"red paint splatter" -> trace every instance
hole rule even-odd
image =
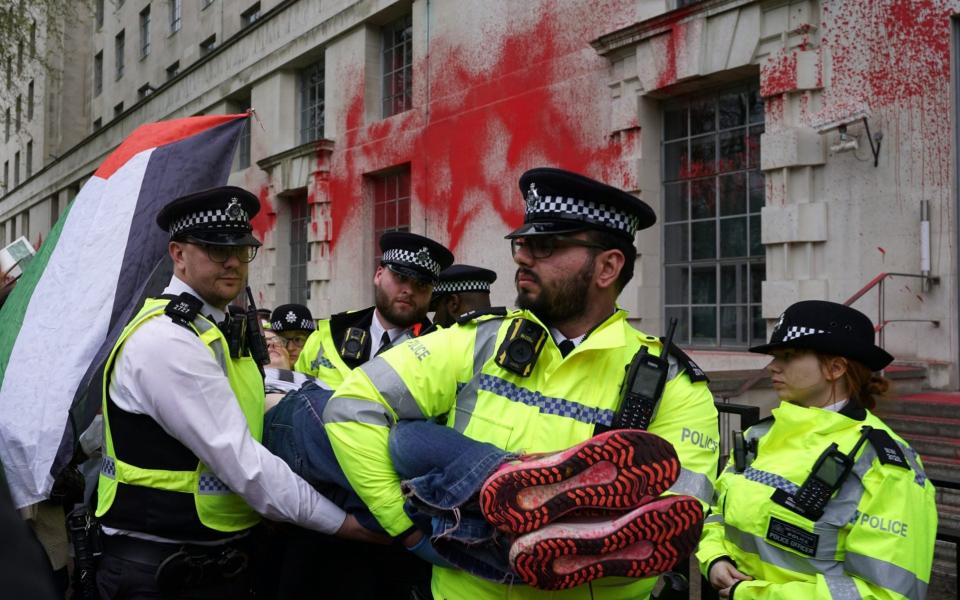
[[[778,54],[771,56],[761,70],[760,92],[762,97],[768,97],[796,90],[798,86],[797,77],[797,52],[790,50],[785,50]]]
[[[363,78],[360,66],[340,73],[337,79],[350,89],[342,118],[342,135],[330,157],[328,191],[330,207],[327,236],[333,247],[351,215],[363,201],[364,175],[401,165],[409,165],[415,198],[436,221],[445,223],[448,245],[454,250],[474,216],[494,211],[504,223],[503,232],[522,221],[522,203],[515,183],[521,171],[534,166],[550,165],[586,173],[627,189],[636,189],[636,179],[624,158],[626,136],[609,137],[604,130],[603,111],[609,101],[594,92],[606,84],[607,61],[588,45],[592,39],[626,24],[634,7],[631,0],[579,3],[560,16],[549,10],[540,10],[538,20],[525,25],[507,17],[503,25],[480,23],[477,27],[496,26],[502,30],[489,33],[491,39],[503,39],[501,47],[488,49],[497,59],[486,69],[476,66],[476,48],[452,36],[431,39],[429,59],[414,63],[414,81],[424,82],[419,96],[415,82],[414,110],[365,125]]]
[[[270,191],[268,185],[262,185],[258,195],[261,208],[257,215],[251,219],[251,225],[254,234],[261,242],[264,241],[267,233],[272,230],[276,222],[277,216],[276,210],[270,202]]]

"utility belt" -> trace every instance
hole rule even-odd
[[[171,594],[190,589],[195,589],[237,579],[249,571],[252,541],[249,536],[239,540],[213,546],[155,542],[122,535],[101,535],[103,553],[128,561],[156,568],[156,584],[162,593]]]

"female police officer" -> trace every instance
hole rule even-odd
[[[870,320],[856,309],[825,301],[803,301],[788,307],[776,325],[769,344],[752,348],[753,352],[771,354],[773,359],[767,368],[781,402],[770,418],[761,421],[736,441],[733,456],[717,483],[714,513],[707,519],[697,556],[703,572],[722,598],[924,598],[930,575],[937,519],[933,485],[927,480],[917,454],[870,410],[888,387],[888,381],[871,373],[887,367],[893,357],[874,344],[874,330]]]

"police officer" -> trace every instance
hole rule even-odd
[[[250,218],[260,210],[256,196],[242,189],[228,186],[210,189],[176,199],[164,207],[157,216],[157,224],[170,234],[169,248],[174,274],[162,297],[148,299],[121,334],[105,365],[103,408],[105,455],[99,480],[97,514],[103,526],[103,553],[97,581],[102,595],[107,598],[167,597],[248,598],[249,533],[263,515],[272,519],[296,523],[327,534],[372,539],[354,520],[308,485],[259,443],[263,426],[264,387],[255,361],[241,346],[229,343],[219,327],[230,328],[226,307],[244,288],[248,267],[261,243],[251,235]]]
[[[451,266],[440,273],[438,282],[434,287],[429,309],[435,312],[433,323],[438,327],[448,327],[454,324],[457,317],[465,313],[490,308],[490,285],[497,280],[497,274],[491,270],[474,266],[457,264]]]
[[[707,518],[697,556],[703,572],[722,598],[924,598],[930,577],[937,524],[935,492],[915,451],[869,410],[887,392],[889,381],[873,373],[886,367],[894,358],[874,344],[874,328],[868,317],[853,308],[826,301],[802,301],[787,308],[771,334],[771,342],[749,350],[774,356],[767,368],[781,402],[770,417],[748,429],[735,446],[736,451],[718,481],[714,514]]]
[[[333,389],[339,385],[350,371],[386,349],[420,333],[431,325],[426,317],[432,290],[440,272],[454,261],[448,248],[426,237],[406,232],[387,232],[380,237],[382,257],[374,276],[375,306],[363,310],[340,313],[319,322],[317,330],[308,339],[294,367],[298,371],[314,376]]]
[[[626,369],[642,345],[656,355],[665,351],[659,339],[642,333],[630,326],[615,301],[632,275],[636,254],[634,233],[656,222],[652,209],[634,196],[576,173],[540,167],[522,174],[519,187],[526,197],[524,225],[509,235],[516,265],[517,311],[497,311],[417,339],[409,340],[360,367],[339,388],[322,415],[335,453],[353,487],[390,535],[403,535],[409,548],[418,544],[422,537],[404,511],[404,497],[388,451],[388,435],[399,419],[439,419],[468,437],[513,452],[555,452],[592,438],[597,426],[612,423]],[[680,352],[671,348],[666,386],[649,430],[674,444],[683,468],[671,491],[710,502],[717,462],[718,417],[702,371]],[[559,592],[547,592],[521,585],[509,586],[484,580],[460,570],[434,567],[432,588],[436,598],[640,598],[648,596],[655,582],[652,576],[634,581],[603,578]]]
[[[276,307],[270,316],[270,329],[285,341],[285,347],[289,356],[291,365],[295,364],[307,339],[316,329],[316,323],[308,307],[301,304],[290,303]]]

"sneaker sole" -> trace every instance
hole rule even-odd
[[[583,523],[558,523],[517,539],[510,550],[510,563],[517,575],[530,586],[546,590],[559,590],[578,586],[598,578],[611,576],[641,578],[658,575],[671,570],[694,551],[698,544],[702,528],[703,513],[699,501],[689,496],[673,496],[647,504],[611,522],[587,524]]]
[[[492,475],[483,486],[479,497],[481,509],[487,521],[502,531],[517,534],[529,533],[552,522],[566,513],[595,509],[627,511],[658,496],[674,484],[680,472],[680,462],[673,447],[660,437],[638,430],[617,430],[604,433],[561,453],[505,466]],[[604,476],[602,481],[596,481],[598,475]],[[538,502],[537,494],[544,500]]]

